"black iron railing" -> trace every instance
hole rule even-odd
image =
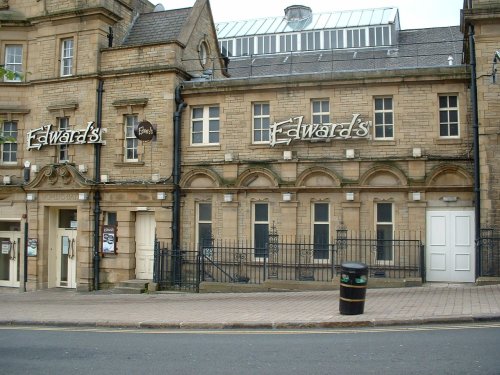
[[[485,276],[500,277],[500,233],[493,229],[481,229],[481,236],[476,244],[480,255],[480,276]]]
[[[185,246],[180,252],[173,252],[158,245],[155,251],[155,280],[161,289],[184,289],[197,290],[200,282],[205,281],[228,283],[262,284],[267,280],[284,280],[329,282],[339,275],[342,262],[361,262],[368,265],[371,277],[403,278],[415,277],[425,280],[424,246],[419,239],[401,239],[383,240],[364,234],[356,237],[342,237],[327,243],[314,243],[306,239],[288,238],[270,235],[264,249],[260,248],[256,249],[249,243],[242,241],[233,241],[213,239],[204,240],[197,250],[185,250]],[[174,279],[172,271],[172,264],[180,265],[180,269]]]

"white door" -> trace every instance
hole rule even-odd
[[[57,270],[57,279],[56,283],[58,287],[76,288],[76,229],[58,228],[57,233],[56,258]]]
[[[155,230],[155,224],[154,213],[150,213],[138,212],[136,215],[136,278],[149,280],[153,279],[154,250]]]
[[[19,287],[19,278],[20,256],[20,243],[19,232],[7,231],[0,231],[0,286],[13,287]]]
[[[460,282],[475,282],[474,210],[451,211],[428,210],[427,215],[426,268],[427,281]]]

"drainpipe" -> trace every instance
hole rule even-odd
[[[480,276],[481,272],[481,256],[478,244],[479,244],[481,225],[480,221],[481,219],[480,171],[479,136],[478,111],[477,104],[476,59],[475,50],[474,26],[469,24],[469,44],[470,54],[471,76],[471,102],[473,126],[473,146],[474,168],[474,182],[475,204],[475,226],[476,260],[476,278]]]
[[[186,105],[181,95],[182,85],[178,85],[175,90],[175,100],[177,108],[174,114],[174,130],[173,171],[172,175],[173,179],[173,204],[172,227],[172,244],[174,260],[172,263],[172,272],[174,283],[177,284],[180,282],[180,266],[181,262],[180,255],[180,202],[181,192],[180,185],[181,153],[181,127],[182,112]]]
[[[99,229],[100,213],[100,193],[99,189],[101,161],[101,144],[97,142],[94,146],[95,150],[94,167],[95,172],[94,175],[95,186],[94,197],[94,242],[93,246],[94,290],[99,290],[100,257],[99,246],[99,239],[100,233]],[[103,85],[103,81],[101,78],[98,82],[97,95],[97,108],[96,125],[98,129],[102,129],[102,111]]]

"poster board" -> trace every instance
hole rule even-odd
[[[36,238],[30,238],[28,239],[27,248],[27,255],[30,256],[37,256],[38,243],[38,239]]]
[[[116,227],[112,225],[104,225],[103,227],[102,240],[102,253],[105,254],[115,254],[116,252]]]

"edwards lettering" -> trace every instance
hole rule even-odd
[[[102,130],[96,127],[93,121],[87,122],[87,128],[80,130],[72,130],[68,129],[52,130],[53,125],[50,124],[31,130],[27,134],[27,149],[29,150],[34,149],[39,150],[44,146],[60,145],[79,144],[87,144],[102,143]]]
[[[359,114],[353,114],[352,118],[350,123],[339,123],[335,124],[331,123],[321,124],[303,124],[303,116],[294,117],[284,121],[276,123],[270,126],[270,145],[273,147],[278,144],[284,144],[288,145],[293,141],[300,140],[314,142],[327,142],[333,139],[340,139],[344,140],[349,139],[369,138],[369,129],[372,125],[371,121],[362,121]]]

